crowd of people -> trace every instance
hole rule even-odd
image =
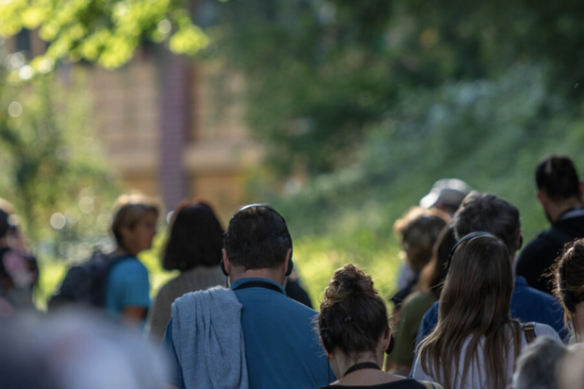
[[[403,265],[399,273],[398,291],[387,300],[377,292],[371,277],[354,264],[344,265],[332,275],[317,313],[299,282],[294,269],[292,238],[283,216],[268,204],[250,204],[236,211],[225,230],[209,204],[201,200],[183,201],[172,214],[168,237],[161,261],[164,268],[180,274],[161,287],[155,299],[151,302],[148,270],[137,258],[140,253],[151,248],[161,210],[145,196],[126,195],[117,200],[111,230],[117,247],[69,270],[46,315],[33,312],[32,293],[40,275],[36,260],[25,248],[13,206],[0,198],[0,365],[0,386],[7,389],[138,388],[224,388],[259,389],[288,388],[455,389],[470,388],[561,389],[584,388],[584,189],[570,157],[553,155],[544,158],[536,168],[537,197],[551,225],[523,248],[519,209],[497,195],[472,191],[464,182],[454,179],[439,180],[428,194],[393,226],[401,244]]]

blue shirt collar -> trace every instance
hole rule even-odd
[[[232,290],[245,283],[255,281],[259,281],[269,283],[274,285],[278,287],[285,296],[286,294],[284,289],[281,285],[274,281],[266,278],[256,277],[247,277],[249,278],[245,278],[239,279],[231,284],[230,287]]]
[[[526,279],[522,276],[515,275],[515,285],[527,285],[527,283]]]

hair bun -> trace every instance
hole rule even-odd
[[[374,289],[373,282],[370,276],[366,275],[361,269],[352,264],[348,264],[337,270],[334,274],[324,294],[324,303],[330,306],[355,296],[362,295],[366,297],[374,297],[378,292]]]

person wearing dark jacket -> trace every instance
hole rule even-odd
[[[525,278],[529,286],[551,294],[553,286],[550,281],[550,267],[561,252],[565,244],[577,238],[584,237],[584,208],[582,198],[584,191],[584,184],[580,181],[572,160],[566,156],[551,155],[543,159],[538,165],[536,171],[537,197],[547,217],[551,224],[550,228],[542,232],[523,249],[516,262],[516,274]]]

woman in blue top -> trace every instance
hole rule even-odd
[[[122,195],[116,202],[116,209],[111,228],[118,246],[112,255],[126,257],[126,259],[119,261],[112,267],[108,276],[106,294],[106,309],[110,315],[139,325],[143,325],[150,303],[150,287],[147,269],[136,257],[140,252],[150,249],[156,232],[156,228],[159,211],[157,205],[147,198],[140,195]]]

